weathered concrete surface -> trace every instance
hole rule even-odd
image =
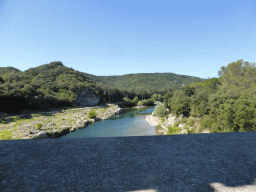
[[[155,136],[123,137],[69,138],[26,140],[0,140],[0,188],[2,192],[9,191],[80,191],[94,191],[92,192],[103,191],[119,192],[126,191],[142,191],[167,192],[180,191],[184,192],[195,191],[197,192],[204,191],[256,191],[256,185],[253,183],[256,178],[256,132],[235,132],[231,133],[221,133]]]

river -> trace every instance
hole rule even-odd
[[[83,129],[76,130],[58,138],[72,138],[93,137],[113,137],[136,136],[157,135],[161,135],[154,126],[149,126],[148,122],[145,119],[147,115],[151,115],[155,108],[155,106],[149,106],[141,108],[135,108],[125,109],[124,113],[117,115],[105,120],[93,122]]]

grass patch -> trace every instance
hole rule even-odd
[[[16,116],[12,118],[12,121],[17,121],[23,119],[20,117]]]
[[[19,122],[17,122],[12,126],[16,127],[22,124]]]
[[[30,122],[35,120],[32,118],[30,119],[24,120],[24,122]]]
[[[11,129],[0,131],[0,140],[12,140],[12,136],[13,132],[14,132],[18,129],[16,128],[12,129]]]

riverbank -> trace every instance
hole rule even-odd
[[[84,128],[92,122],[97,121],[104,120],[115,115],[122,113],[124,110],[117,105],[113,104],[106,105],[71,109],[64,110],[45,112],[41,112],[39,113],[22,115],[10,117],[1,118],[0,122],[4,122],[0,126],[0,140],[25,139],[48,138],[54,138],[73,131]],[[89,118],[88,115],[92,109],[97,113],[96,118]]]
[[[149,124],[151,126],[158,126],[159,130],[159,132],[163,132],[165,136],[166,135],[167,135],[169,125],[170,126],[174,127],[175,124],[178,124],[178,126],[181,130],[173,134],[188,134],[186,127],[190,130],[194,131],[196,133],[210,133],[210,131],[209,129],[205,129],[201,130],[200,128],[199,121],[200,123],[200,118],[191,117],[191,116],[187,118],[188,117],[183,117],[183,115],[180,115],[177,119],[175,115],[171,114],[170,113],[166,119],[165,117],[163,123],[161,119],[161,118],[157,116],[154,115],[154,112],[152,112],[152,115],[147,115],[145,119]],[[159,102],[156,104],[164,104],[160,102]]]

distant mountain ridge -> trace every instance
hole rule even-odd
[[[91,104],[101,103],[122,101],[123,97],[127,97],[131,99],[137,96],[141,99],[146,99],[150,98],[152,94],[157,93],[163,95],[169,91],[173,91],[181,88],[192,83],[207,81],[204,79],[170,73],[145,73],[131,74],[116,76],[97,76],[83,72],[81,72],[65,66],[59,61],[51,62],[51,63],[28,69],[23,72],[13,67],[0,67],[0,97],[2,101],[10,102],[8,109],[0,109],[1,110],[13,111],[16,105],[21,105],[17,108],[22,109],[29,106],[29,108],[38,109],[47,108],[46,105],[53,107],[64,106],[69,106],[80,105],[76,102],[79,101],[86,105],[82,100],[91,100]],[[81,98],[81,91],[84,92],[83,90],[88,90],[91,94],[90,98],[84,98],[86,95]]]
[[[184,86],[197,82],[204,82],[207,80],[192,76],[180,75],[179,75],[172,73],[138,73],[136,74],[129,74],[114,76],[97,76],[89,74],[85,74],[97,83],[104,84],[114,87],[118,89],[136,89],[137,87],[140,89],[150,90],[151,89],[155,89],[159,91],[163,89],[170,88],[172,88],[172,90],[176,90],[181,88],[184,83]]]

